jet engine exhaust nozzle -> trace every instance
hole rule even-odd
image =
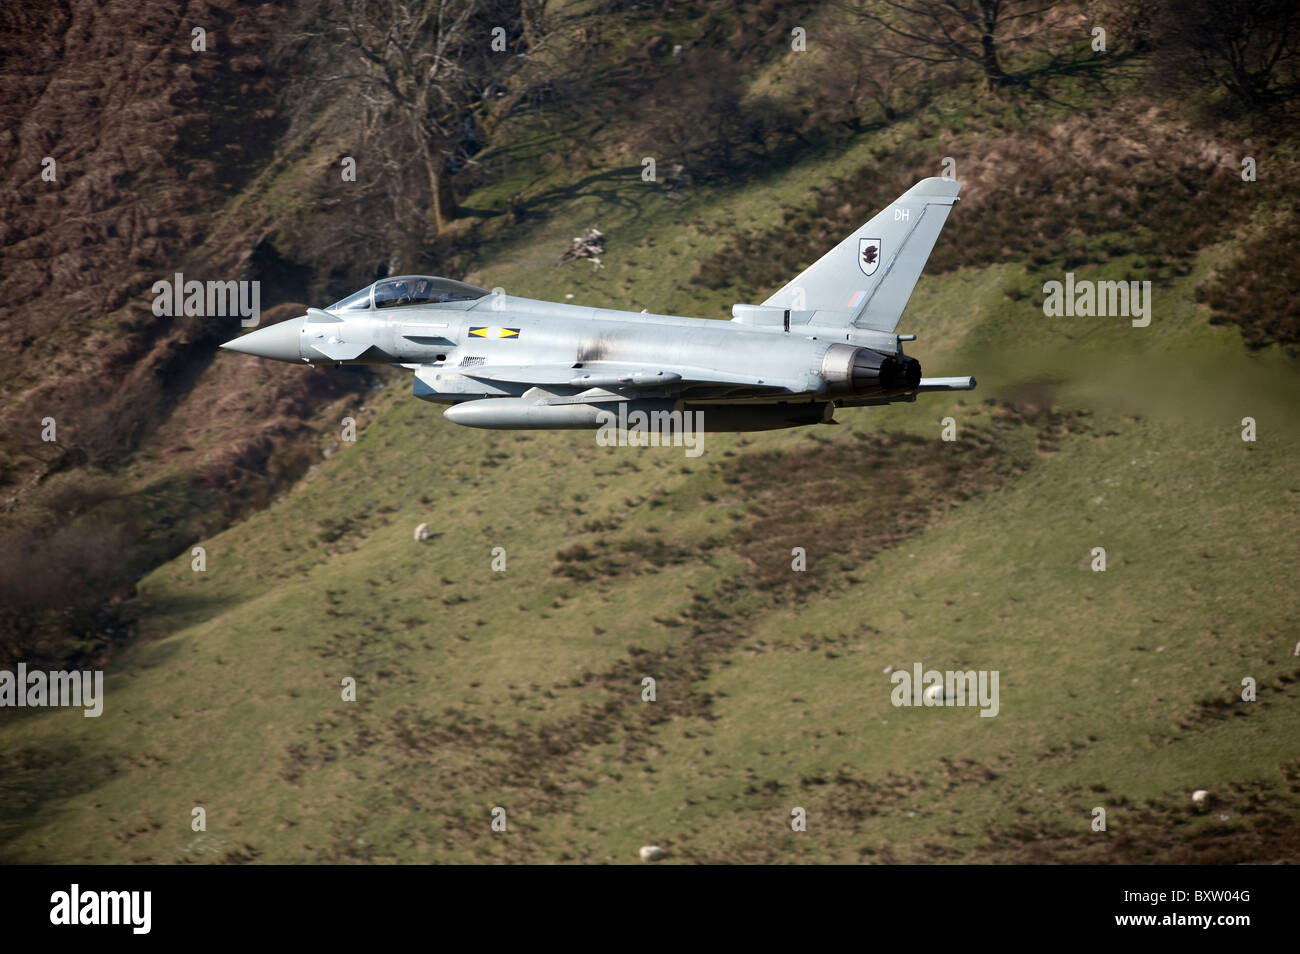
[[[831,393],[851,395],[875,395],[909,391],[917,388],[921,380],[921,369],[919,361],[912,357],[843,344],[833,344],[827,351],[823,359],[822,374]]]

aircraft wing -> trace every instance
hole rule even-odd
[[[567,384],[579,371],[564,366],[530,365],[496,365],[484,364],[476,366],[449,367],[446,370],[483,380],[544,385],[552,385]]]
[[[483,380],[541,385],[562,385],[584,388],[661,388],[679,390],[683,387],[700,385],[785,390],[785,383],[767,383],[748,376],[703,369],[681,368],[672,371],[656,367],[631,365],[609,366],[588,362],[581,369],[563,365],[528,365],[524,366],[486,365],[449,369],[466,376]]]

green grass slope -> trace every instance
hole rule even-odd
[[[1038,273],[1014,261],[924,276],[903,323],[928,374],[977,374],[980,391],[889,408],[839,411],[840,426],[758,435],[709,435],[700,459],[671,448],[598,448],[591,433],[486,433],[452,426],[395,375],[370,399],[356,443],[338,443],[292,491],[240,524],[206,541],[206,572],[179,558],[139,584],[139,636],[110,666],[102,718],[65,710],[8,713],[0,725],[0,857],[9,862],[634,861],[640,844],[663,844],[677,861],[1267,861],[1299,858],[1300,779],[1294,575],[1298,552],[1294,365],[1274,349],[1247,353],[1237,329],[1210,325],[1194,294],[1217,252],[1204,249],[1185,274],[1160,282],[1153,325],[1141,330],[1120,319],[1044,319]],[[578,190],[491,246],[473,281],[536,297],[718,317],[734,295],[690,283],[698,262],[721,251],[740,229],[776,227],[782,207],[870,159],[866,139],[781,173],[670,198],[630,177],[596,197]],[[919,663],[927,668],[998,670],[1001,710],[893,707],[887,670]],[[604,269],[554,265],[570,236],[593,224],[611,236]],[[1195,812],[1187,795],[1198,787],[1214,793],[1210,811]],[[1124,278],[1127,263],[1115,259],[1089,275]],[[959,207],[947,229],[980,229]],[[1107,548],[1106,572],[1089,569],[1094,546]],[[807,550],[807,572],[790,570],[792,548]],[[1239,438],[1245,416],[1258,421],[1258,441]],[[807,831],[791,831],[792,809],[807,810]],[[944,417],[955,419],[957,441],[939,439]],[[1245,677],[1258,683],[1257,701],[1240,700]],[[193,808],[206,809],[206,832],[191,829]],[[344,678],[356,679],[356,702],[341,699]],[[1096,807],[1107,810],[1107,831],[1091,829]],[[642,701],[644,678],[656,679],[656,700]]]

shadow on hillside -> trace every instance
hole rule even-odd
[[[90,792],[106,782],[119,772],[112,756],[103,752],[93,754],[85,747],[66,744],[57,748],[27,746],[16,750],[0,752],[0,863],[9,864],[21,860],[29,862],[39,859],[25,858],[19,859],[11,855],[8,846],[19,836],[49,813],[60,801]],[[27,718],[46,715],[42,712],[23,716]]]
[[[651,192],[662,193],[662,187],[657,184],[650,184],[641,181],[641,166],[624,166],[591,174],[569,185],[553,187],[535,195],[526,197],[511,210],[523,217],[543,215],[559,205],[581,198],[593,198],[617,207],[640,210],[640,197],[632,198],[637,190],[644,196],[648,184]],[[489,209],[463,206],[461,211],[467,215],[489,218],[506,215],[507,209]]]
[[[240,606],[246,600],[195,592],[183,592],[158,597],[130,608],[128,622],[131,627],[131,635],[126,649],[130,654],[130,666],[150,667],[164,663],[179,651],[182,641],[168,641],[173,634],[201,625]]]

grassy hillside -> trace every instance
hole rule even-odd
[[[200,524],[207,570],[193,572],[188,551],[143,576],[122,608],[131,636],[108,662],[103,717],[72,710],[0,711],[0,862],[629,862],[650,842],[684,862],[1294,862],[1300,859],[1300,661],[1296,654],[1298,378],[1278,289],[1295,288],[1294,264],[1267,246],[1274,229],[1295,227],[1284,187],[1297,163],[1293,142],[1150,93],[1132,59],[1119,56],[1103,80],[1064,71],[1032,95],[974,96],[969,86],[939,83],[898,98],[898,118],[848,127],[820,116],[766,153],[685,182],[642,182],[640,157],[656,147],[638,112],[518,110],[477,157],[476,187],[438,251],[473,283],[535,298],[721,318],[735,301],[758,301],[949,155],[967,186],[901,324],[928,375],[975,374],[979,390],[877,409],[839,410],[837,426],[707,438],[699,459],[672,448],[599,448],[592,434],[487,432],[456,427],[411,394],[408,372],[295,387],[288,377],[318,373],[225,354],[207,358],[121,476],[151,536],[216,509],[249,516]],[[342,143],[303,135],[219,211],[215,235],[234,235],[251,207],[290,266],[307,254],[319,221],[343,233],[347,218],[314,201]],[[654,22],[592,19],[618,71],[592,80],[593,89],[671,80],[674,43],[736,31],[740,48],[782,25],[774,4],[753,5],[734,23],[725,4],[681,4]],[[1152,320],[1043,317],[1043,284],[1064,275],[1153,282]],[[1000,710],[893,707],[889,672],[914,665],[1000,673]],[[821,73],[768,51],[743,78],[745,104]],[[595,225],[609,237],[602,267],[555,264],[571,237]],[[233,477],[194,504],[175,455]],[[325,243],[311,287],[332,283],[346,245]],[[1264,175],[1247,185],[1236,172],[1242,151],[1260,154]],[[358,420],[356,443],[339,440],[344,416]],[[790,831],[793,808],[807,809],[807,832]],[[791,571],[793,548],[807,551],[807,571]],[[193,808],[206,809],[207,831],[191,830]],[[1256,420],[1258,440],[1241,440],[1244,417]],[[1097,546],[1106,548],[1106,572],[1090,569]],[[494,808],[506,809],[506,832],[491,829]]]
[[[208,540],[206,573],[179,558],[139,584],[137,639],[110,667],[105,717],[92,721],[73,711],[24,713],[3,723],[3,854],[8,861],[631,861],[641,843],[663,843],[677,860],[1294,860],[1300,775],[1292,572],[1297,558],[1293,366],[1274,349],[1247,354],[1235,328],[1211,327],[1194,289],[1222,248],[1209,249],[1164,285],[1150,329],[1113,319],[1044,319],[1025,264],[996,264],[925,277],[904,322],[929,373],[977,373],[979,392],[880,410],[840,411],[840,427],[747,436],[709,435],[702,459],[672,449],[600,449],[589,434],[493,433],[454,428],[395,377],[371,400],[356,444],[338,444],[291,492],[242,523]],[[521,294],[712,315],[731,297],[689,285],[690,265],[723,248],[736,222],[761,225],[818,184],[857,167],[869,141],[762,180],[696,191],[680,203],[634,181],[612,196],[576,196],[499,248],[471,279]],[[894,709],[885,668],[999,669],[1001,714],[984,720],[972,709]],[[589,223],[612,235],[605,270],[555,266],[553,252]],[[1215,794],[1211,813],[1192,811],[1192,788]],[[792,546],[808,549],[807,573],[788,570]],[[1107,547],[1107,572],[1089,571],[1091,547]],[[790,810],[807,808],[809,831],[790,832]],[[1238,700],[1244,676],[1259,681],[1258,702]],[[1239,421],[1257,419],[1260,440],[1242,443]],[[1089,830],[1094,806],[1108,809],[1108,832]],[[207,832],[190,831],[192,807],[208,810]],[[959,207],[948,231],[981,228]],[[938,440],[944,416],[956,418],[958,441]],[[641,702],[642,677],[657,679],[657,701]],[[507,809],[507,832],[490,830],[493,807]],[[357,702],[341,701],[340,681],[357,679]],[[506,572],[491,570],[493,547],[506,548]],[[421,521],[434,531],[426,544],[411,539]]]

